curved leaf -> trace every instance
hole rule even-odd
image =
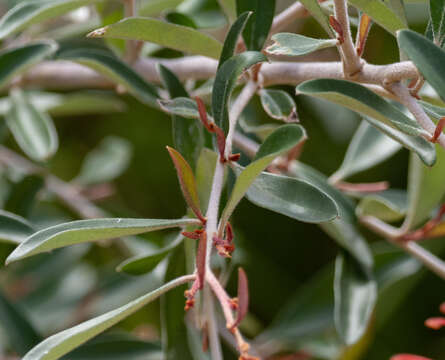
[[[118,22],[96,30],[90,33],[88,37],[99,37],[140,40],[149,42],[184,52],[206,56],[213,58],[218,59],[222,50],[222,44],[215,39],[190,27],[169,23],[153,18],[131,17],[122,20]]]
[[[0,210],[0,241],[13,243],[15,244],[19,244],[31,235],[34,231],[30,223],[25,219],[12,213],[6,211]]]
[[[153,301],[163,294],[179,285],[191,280],[190,276],[176,279],[149,293],[136,299],[129,303],[116,309],[51,336],[33,348],[24,356],[22,360],[56,360],[90,339],[103,332],[140,309],[147,304]]]
[[[200,119],[199,112],[197,105],[195,101],[189,98],[183,97],[177,97],[170,100],[157,100],[162,110],[172,115],[180,116],[184,118],[191,119]]]
[[[271,117],[275,119],[280,120],[287,122],[296,122],[298,121],[295,102],[291,96],[286,92],[282,90],[263,89],[259,92],[261,101],[263,108],[267,114]]]
[[[430,18],[433,35],[434,41],[437,45],[441,46],[444,40],[445,36],[445,0],[432,0],[429,2],[430,14]]]
[[[45,113],[41,112],[32,104],[24,93],[19,88],[14,88],[10,94],[11,105],[6,118],[6,122],[14,137],[22,150],[31,158],[38,161],[42,161],[47,159],[53,155],[57,151],[58,145],[58,138],[56,130],[51,118]]]
[[[133,95],[141,101],[152,106],[157,107],[157,98],[158,96],[156,88],[148,83],[130,67],[122,61],[111,54],[106,52],[87,49],[76,49],[62,52],[59,56],[60,59],[68,60],[76,62],[92,68],[111,80],[122,85]]]
[[[213,87],[212,100],[212,110],[215,122],[220,127],[226,132],[228,129],[228,105],[231,94],[235,87],[238,78],[245,70],[254,65],[268,60],[261,52],[256,52],[248,51],[234,56],[228,60],[227,59],[217,72]]]
[[[36,233],[20,244],[7,259],[6,264],[31,256],[58,248],[80,243],[111,239],[124,236],[135,235],[158,230],[176,227],[180,227],[199,223],[199,221],[194,219],[162,220],[164,219],[136,219],[106,218],[104,219],[80,220],[57,225],[41,230]]]
[[[170,11],[164,15],[166,20],[170,23],[171,23],[188,27],[195,29],[198,29],[198,27],[194,20],[189,16],[183,13],[175,11]]]
[[[391,222],[403,219],[407,211],[407,195],[405,191],[390,189],[379,193],[366,196],[362,199],[356,209],[357,216],[366,216],[368,215],[376,217],[386,222]]]
[[[310,38],[302,35],[290,33],[279,33],[272,36],[273,44],[269,46],[266,50],[267,53],[275,55],[298,56],[304,55],[324,48],[336,46],[338,40],[334,39],[320,39]]]
[[[301,0],[300,2],[302,3],[309,13],[313,16],[315,20],[317,20],[327,33],[329,35],[334,38],[334,33],[330,25],[328,17],[324,12],[320,6],[319,2],[316,0]]]

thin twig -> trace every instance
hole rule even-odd
[[[219,338],[217,321],[216,319],[214,306],[213,299],[210,293],[210,289],[207,285],[204,290],[204,309],[210,346],[211,356],[211,360],[223,360],[222,350],[221,345]]]
[[[129,63],[133,63],[137,59],[139,55],[139,51],[141,48],[142,42],[137,40],[126,40],[126,47],[125,58]],[[133,17],[137,16],[137,5],[136,0],[123,0],[124,4],[124,13],[125,17]]]

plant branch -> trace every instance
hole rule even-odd
[[[219,339],[218,326],[215,314],[213,299],[211,295],[209,287],[204,287],[204,308],[205,316],[207,320],[207,328],[209,339],[212,360],[223,360],[223,358],[220,340]]]
[[[304,6],[300,2],[296,1],[291,6],[287,8],[277,15],[275,16],[271,27],[270,34],[272,35],[282,30],[288,26],[294,21],[299,18],[302,18],[308,15],[308,13]]]
[[[126,40],[126,47],[125,58],[129,63],[133,63],[137,59],[139,55],[139,51],[143,43],[143,42],[135,40]],[[124,6],[124,13],[125,17],[133,17],[137,16],[137,7],[136,0],[123,0]]]

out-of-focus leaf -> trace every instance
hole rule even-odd
[[[403,30],[398,33],[397,38],[400,49],[403,51],[416,66],[421,73],[428,82],[437,92],[442,99],[445,99],[445,75],[443,71],[443,64],[445,61],[445,51],[438,47],[434,43],[423,36],[411,30]]]
[[[191,219],[168,220],[158,219],[127,219],[123,218],[109,219],[105,219],[80,220],[57,225],[41,230],[30,237],[19,246],[15,250],[7,259],[7,264],[33,255],[69,245],[115,238],[125,236],[140,234],[152,231],[176,227],[180,227],[200,223],[199,220]]]
[[[109,312],[68,329],[51,336],[40,343],[28,352],[23,358],[23,360],[56,360],[90,339],[101,333],[132,314],[157,298],[167,291],[175,287],[180,283],[174,280],[145,295],[138,298],[127,304]]]
[[[4,209],[12,213],[25,217],[25,218],[29,216],[31,211],[34,204],[37,193],[41,190],[44,185],[44,180],[41,176],[35,175],[28,175],[12,186],[7,197],[5,201]]]
[[[32,66],[53,54],[57,49],[57,45],[55,42],[37,42],[25,45],[25,46],[5,50],[0,53],[0,88],[15,76],[23,72]]]
[[[14,137],[21,149],[31,158],[37,161],[41,161],[46,160],[52,156],[57,151],[58,145],[58,138],[56,130],[51,118],[46,114],[38,110],[29,100],[25,94],[20,89],[16,88],[10,92],[11,106],[6,117],[6,122]]]
[[[218,65],[218,68],[227,60],[231,58],[235,53],[238,42],[239,37],[243,31],[252,13],[253,12],[246,12],[241,14],[233,24],[230,29],[226,36],[221,54]]]
[[[131,17],[122,20],[118,22],[96,30],[88,35],[90,37],[99,37],[140,40],[157,44],[162,46],[189,53],[206,56],[213,58],[218,59],[222,50],[222,44],[215,39],[190,27],[169,23],[153,18]]]
[[[332,29],[330,25],[328,17],[321,8],[319,2],[316,0],[301,0],[301,2],[310,14],[317,20],[327,33],[329,35],[334,38],[334,34]]]
[[[241,73],[257,63],[267,61],[267,59],[262,53],[258,52],[248,51],[232,57],[224,62],[217,72],[213,88],[212,99],[212,108],[213,114],[216,124],[226,132],[228,131],[228,107],[230,96],[236,85],[237,80]]]
[[[22,30],[27,27],[33,24],[40,23],[46,20],[56,17],[80,7],[94,3],[100,0],[33,0],[29,1],[21,1],[4,15],[0,20],[0,39],[3,39],[10,35]]]
[[[374,216],[386,222],[392,222],[401,220],[406,215],[407,209],[407,195],[405,191],[389,189],[389,190],[375,194],[365,196],[360,202],[356,209],[357,216]]]
[[[443,42],[445,34],[445,0],[432,0],[429,2],[430,14],[430,18],[434,41],[438,46],[441,46]]]
[[[248,50],[252,50],[261,51],[269,33],[270,28],[272,24],[275,13],[275,0],[262,1],[260,0],[236,0],[237,10],[238,16],[248,11],[253,11],[253,14],[250,18],[243,32],[243,36]]]
[[[100,144],[87,155],[84,160],[79,174],[75,179],[76,182],[86,185],[102,183],[111,181],[120,176],[127,168],[131,159],[132,148],[130,143],[126,140],[122,138],[114,136],[108,136],[102,140]]]
[[[0,242],[6,242],[16,244],[20,243],[30,236],[34,231],[30,223],[25,219],[17,215],[10,213],[6,211],[0,210]]]
[[[372,18],[376,23],[380,25],[388,31],[394,35],[398,30],[407,28],[403,18],[402,20],[391,8],[383,2],[379,0],[350,0],[349,3],[362,11]]]
[[[383,133],[364,121],[361,124],[355,133],[350,143],[342,164],[332,177],[338,179],[346,178],[359,172],[370,168],[384,161],[398,151],[401,147],[399,144],[391,139]]]
[[[204,144],[204,139],[203,130],[200,122],[180,114],[174,114],[172,111],[172,126],[174,146],[185,158],[189,163],[193,169],[195,169],[197,160]],[[185,99],[188,97],[188,93],[174,73],[167,68],[161,65],[160,64],[158,70],[165,87],[166,87],[172,99],[177,98]],[[187,99],[194,103],[195,108],[197,105],[193,100]],[[160,101],[161,108],[164,104]]]
[[[174,9],[184,1],[185,0],[149,0],[151,1],[146,1],[142,4],[141,5],[139,11],[140,15],[145,16],[156,16],[160,14],[164,11],[170,9]]]
[[[162,110],[172,115],[180,116],[184,118],[191,119],[199,119],[199,113],[197,105],[195,101],[189,98],[183,97],[177,97],[171,100],[159,100],[158,102]]]
[[[41,336],[37,332],[34,327],[21,309],[9,301],[1,291],[0,294],[0,326],[4,331],[8,338],[11,346],[18,354],[23,355],[42,340]]]
[[[168,12],[165,16],[165,19],[170,23],[171,23],[188,27],[195,29],[198,29],[198,27],[194,20],[189,16],[183,13],[182,13],[175,11],[170,11],[172,12]]]
[[[115,82],[124,86],[128,91],[142,102],[152,106],[157,107],[157,103],[156,100],[158,96],[156,88],[148,83],[130,67],[122,61],[109,53],[88,49],[76,49],[64,51],[60,54],[58,58],[73,61],[89,67],[97,71]]]
[[[307,138],[304,128],[299,125],[291,124],[280,127],[269,136],[260,147],[252,163],[242,170],[238,176],[229,199],[223,212],[221,218],[221,224],[225,225],[237,205],[254,181],[269,164],[277,157],[289,151]]]
[[[228,19],[232,22],[236,19],[237,15],[237,7],[236,0],[218,0],[218,2],[226,15],[227,15]]]
[[[296,122],[297,120],[296,106],[295,102],[291,96],[286,92],[282,90],[262,89],[260,92],[260,97],[263,108],[268,115],[273,118],[279,120],[286,122]]]
[[[147,273],[151,271],[162,261],[177,247],[182,243],[184,237],[180,236],[177,239],[167,246],[154,252],[147,255],[142,255],[136,256],[126,260],[117,267],[117,271],[127,273],[133,275],[141,275]]]
[[[336,46],[337,42],[337,39],[320,39],[310,38],[302,35],[291,33],[279,33],[272,36],[273,44],[269,46],[266,50],[267,53],[275,55],[300,56],[313,52],[320,49]]]
[[[431,116],[437,119],[441,119],[440,118],[445,116],[445,108],[431,104],[425,101],[420,100],[419,102],[427,113]]]
[[[345,253],[338,256],[336,261],[335,272],[334,292],[335,298],[335,323],[337,330],[345,343],[350,346],[355,343],[362,337],[368,326],[375,304],[377,296],[377,286],[375,280],[361,268],[352,257]]]

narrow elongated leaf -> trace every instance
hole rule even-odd
[[[407,28],[407,27],[403,19],[400,18],[391,8],[383,2],[379,0],[349,0],[350,4],[356,7],[369,16],[378,24],[384,28],[391,33],[395,34],[398,30]]]
[[[223,63],[230,58],[235,54],[236,46],[237,46],[239,37],[243,31],[252,13],[253,12],[246,12],[241,14],[233,24],[230,29],[226,36],[221,54],[218,65],[219,69]]]
[[[431,116],[437,119],[439,119],[445,116],[445,108],[443,107],[434,105],[429,103],[425,101],[420,100],[419,102],[427,113]]]
[[[198,193],[200,200],[201,206],[203,206],[202,211],[206,213],[212,186],[213,182],[213,176],[218,159],[218,155],[213,151],[207,148],[203,148],[200,156],[198,160],[196,174],[196,178]]]
[[[238,301],[237,316],[235,320],[234,324],[232,324],[232,329],[238,326],[246,316],[248,312],[249,300],[249,296],[248,281],[247,276],[242,268],[238,268],[238,288],[237,295]]]
[[[92,68],[118,84],[122,85],[133,95],[141,101],[149,105],[157,107],[157,103],[156,100],[158,96],[156,88],[149,84],[129,66],[109,53],[87,49],[76,49],[62,52],[59,58],[76,62]]]
[[[362,199],[356,209],[357,216],[368,216],[368,215],[376,217],[386,222],[400,221],[404,217],[407,211],[407,195],[405,191],[389,189],[383,192],[366,196]]]
[[[402,147],[398,143],[391,139],[383,133],[364,121],[363,120],[351,141],[342,164],[332,177],[336,179],[342,179],[355,174],[361,171],[366,170],[384,161],[396,153]]]
[[[317,20],[327,33],[329,35],[334,38],[334,33],[330,25],[328,16],[327,16],[321,8],[319,2],[316,0],[301,0],[300,2],[302,3],[309,13],[313,16],[315,20]]]
[[[235,87],[238,78],[245,70],[254,65],[261,62],[267,61],[267,59],[262,53],[249,51],[235,56],[226,61],[217,72],[213,88],[212,99],[212,109],[214,118],[217,125],[225,131],[228,131],[228,105],[231,94]]]
[[[250,18],[244,30],[243,34],[247,48],[247,49],[259,51],[262,50],[264,44],[268,36],[275,12],[275,0],[262,1],[260,0],[236,0],[238,16],[247,11],[253,11],[254,13]]]
[[[287,152],[300,143],[306,140],[306,133],[303,127],[293,124],[291,125],[285,125],[280,127],[269,136],[260,147],[252,163],[247,166],[239,175],[236,181],[229,199],[223,212],[221,218],[221,224],[225,225],[237,205],[253,182],[270,163],[278,156]]]
[[[55,153],[58,147],[58,138],[56,130],[51,118],[46,114],[40,111],[32,104],[24,93],[16,88],[11,91],[10,97],[11,101],[11,106],[6,118],[6,122],[15,139],[23,151],[31,158],[38,161],[42,161],[47,159]]]
[[[30,237],[14,250],[7,259],[7,264],[39,253],[50,251],[54,249],[80,243],[111,239],[119,237],[140,234],[152,231],[176,227],[180,227],[198,223],[200,221],[193,219],[163,220],[164,219],[136,219],[106,218],[104,219],[80,220],[57,225],[41,230]]]
[[[438,46],[442,45],[445,35],[445,0],[430,0],[429,4],[430,12],[430,18],[433,35],[434,41]]]
[[[0,88],[15,76],[25,71],[31,66],[36,64],[53,54],[57,49],[57,44],[53,42],[35,42],[24,46],[5,50],[0,53]]]
[[[198,29],[198,27],[194,20],[189,16],[183,13],[181,13],[176,11],[172,11],[165,14],[165,19],[170,23],[171,23],[184,26],[195,29]]]
[[[197,160],[204,144],[204,139],[203,130],[200,122],[186,116],[182,117],[179,113],[172,116],[172,126],[174,145],[178,151],[182,154],[189,163],[193,169],[195,169]],[[171,98],[183,97],[180,99],[185,99],[188,97],[188,93],[174,73],[167,68],[159,64],[158,70],[164,85],[167,89]],[[161,101],[159,105],[163,106]]]
[[[6,13],[0,20],[0,39],[3,39],[8,36],[22,30],[30,25],[43,22],[44,21],[58,16],[83,6],[97,2],[99,0],[32,0],[18,2],[18,4]]]
[[[124,19],[118,22],[96,30],[89,34],[90,37],[99,37],[140,40],[157,44],[166,47],[192,54],[207,56],[213,58],[218,59],[222,50],[222,44],[215,39],[207,35],[189,27],[165,22],[152,18],[133,17]]]
[[[171,100],[159,100],[158,102],[162,110],[170,114],[182,117],[188,119],[198,119],[200,118],[198,109],[197,105],[195,101],[189,98],[183,97],[177,97]]]
[[[322,98],[336,103],[352,110],[362,115],[371,117],[410,135],[417,136],[428,136],[428,133],[414,120],[408,117],[395,107],[378,95],[369,90],[363,86],[349,81],[332,79],[317,79],[306,81],[297,87],[297,92],[311,96]]]
[[[30,223],[25,219],[19,216],[12,213],[6,211],[0,210],[0,242],[8,242],[16,244],[20,243],[30,236],[34,231]]]
[[[36,346],[23,357],[23,360],[56,360],[90,339],[103,332],[140,309],[147,304],[153,301],[163,294],[190,279],[188,278],[183,278],[174,280],[151,292],[134,300],[127,304],[109,312],[73,327],[51,336]]]
[[[377,294],[377,288],[375,280],[365,273],[350,256],[344,254],[338,256],[336,261],[335,272],[334,292],[335,298],[335,322],[337,330],[343,340],[347,345],[351,345],[357,342],[362,336],[367,328],[375,305]]]
[[[310,38],[302,35],[290,33],[279,33],[272,36],[274,43],[267,48],[266,52],[270,54],[276,55],[299,56],[307,54],[324,48],[336,46],[338,40],[334,39],[320,39]]]
[[[269,116],[275,119],[280,120],[287,122],[294,122],[298,121],[295,102],[291,96],[287,92],[280,90],[262,89],[260,92],[260,97],[263,108]]]
[[[397,38],[399,46],[401,49],[415,65],[428,82],[437,92],[442,99],[445,99],[445,75],[443,71],[443,64],[445,61],[445,51],[438,47],[434,43],[423,36],[411,30],[403,30],[398,33]]]

